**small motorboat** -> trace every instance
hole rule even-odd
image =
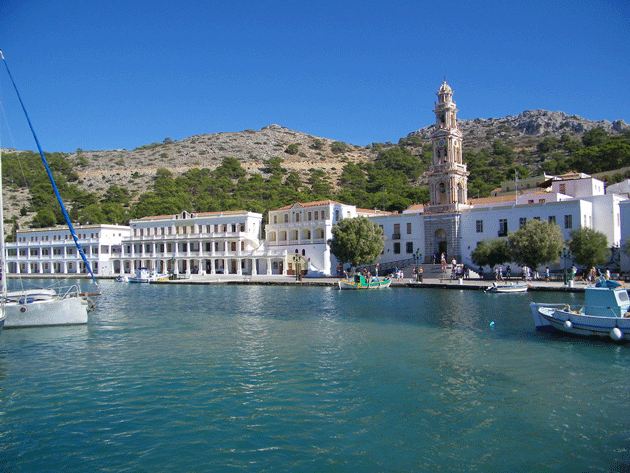
[[[485,290],[486,293],[520,293],[527,292],[529,285],[525,284],[514,284],[509,282],[503,285],[499,285],[495,282],[493,282],[492,286],[487,287]]]
[[[568,333],[587,336],[594,336],[609,337],[615,341],[630,341],[630,299],[625,288],[617,281],[606,280],[601,278],[596,285],[585,288],[585,305],[581,307],[572,307],[568,304],[553,304],[532,302],[530,306],[537,330],[558,330]]]
[[[369,278],[369,280],[361,274],[356,274],[353,280],[339,280],[339,288],[342,290],[352,290],[373,289],[377,289],[388,288],[391,284],[391,279],[387,278],[381,279],[375,276]]]
[[[145,267],[141,267],[143,268],[139,268],[135,275],[126,277],[126,281],[122,281],[120,282],[139,283],[149,283],[163,280],[167,280],[169,278],[169,274],[163,273],[157,273],[156,271],[152,271]]]

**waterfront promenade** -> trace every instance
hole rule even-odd
[[[159,281],[153,284],[176,285],[180,284],[199,285],[223,284],[230,285],[285,285],[322,286],[337,286],[341,277],[305,277],[299,282],[294,275],[252,275],[220,274],[210,275],[184,274],[173,280]],[[460,280],[450,279],[450,270],[445,273],[432,272],[419,284],[410,274],[399,280],[393,280],[391,287],[396,288],[435,288],[469,290],[484,290],[493,284],[494,280],[483,279],[476,277]],[[555,279],[549,282],[542,280],[527,281],[530,291],[583,292],[587,284],[581,281],[575,280],[572,287],[565,285],[562,279]],[[21,276],[9,275],[9,279],[69,279],[89,279],[89,275],[83,274],[22,274]],[[513,277],[508,280],[513,284],[523,284],[521,278]],[[115,279],[115,276],[107,277],[101,277],[97,279]]]
[[[340,278],[336,277],[311,278],[305,277],[300,281],[296,280],[295,276],[274,275],[188,275],[186,277],[175,280],[161,281],[156,284],[191,284],[196,285],[225,284],[244,285],[248,284],[259,285],[297,285],[320,286],[337,286]],[[493,281],[476,278],[459,280],[455,279],[434,277],[425,278],[422,283],[416,282],[410,277],[405,277],[401,280],[393,280],[391,288],[435,288],[469,290],[483,290],[492,285]],[[527,281],[531,291],[583,292],[587,285],[582,282],[575,281],[572,287],[565,285],[562,280],[547,282],[543,280]],[[514,284],[520,284],[524,282],[517,278],[513,278],[509,281]]]

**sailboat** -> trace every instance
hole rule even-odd
[[[89,296],[98,294],[82,294],[78,285],[73,285],[65,288],[47,289],[33,289],[8,292],[7,287],[6,252],[4,242],[5,235],[3,226],[2,183],[0,178],[0,243],[1,271],[0,298],[2,310],[2,320],[5,328],[53,326],[65,325],[88,324],[88,312],[94,305]],[[98,284],[76,234],[64,205],[49,167],[16,85],[10,72],[1,50],[0,54],[34,138],[41,158],[69,229],[79,253],[85,264],[97,288]],[[1,175],[1,146],[0,148],[0,177]]]

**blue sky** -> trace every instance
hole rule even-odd
[[[310,2],[279,0],[272,1],[56,0],[1,0],[0,5],[0,45],[45,152],[133,148],[169,137],[176,140],[199,134],[238,131],[277,124],[302,132],[358,145],[393,141],[433,122],[434,95],[446,75],[463,119],[501,117],[533,109],[559,110],[593,120],[630,120],[630,8],[628,1],[537,1],[518,2],[325,0]],[[0,73],[0,97],[10,128],[2,123],[2,147],[35,148],[4,67]]]

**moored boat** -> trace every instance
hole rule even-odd
[[[1,273],[0,298],[2,307],[4,327],[33,327],[63,325],[86,324],[88,320],[88,311],[95,306],[86,294],[81,293],[77,285],[66,288],[25,290],[13,292],[7,292],[6,273],[6,258],[4,244],[4,230],[0,225],[1,256],[0,275]],[[5,59],[0,50],[0,56],[4,63],[37,146],[44,167],[48,175],[51,185],[76,246],[77,250],[94,282],[98,286],[90,265],[80,244],[62,200],[50,169],[27,113],[15,83],[11,75]],[[0,197],[0,221],[4,222],[2,201]],[[0,196],[3,194],[0,186]],[[97,292],[90,295],[98,295]]]
[[[492,285],[486,288],[485,292],[490,293],[518,293],[527,292],[529,286],[526,284],[517,284],[507,283],[503,285],[499,285],[494,281]]]
[[[374,289],[378,289],[387,288],[391,285],[391,281],[389,278],[381,279],[375,276],[367,279],[361,274],[355,275],[353,280],[340,280],[338,284],[341,290],[351,290]]]
[[[78,286],[74,285],[66,288],[13,291],[7,293],[5,300],[6,328],[57,326],[86,324],[88,320],[88,312],[94,305],[87,294],[81,294]]]
[[[162,280],[166,280],[169,278],[169,274],[165,273],[159,273],[152,271],[145,267],[139,268],[135,275],[126,277],[126,280],[122,280],[123,282],[136,283],[147,283],[154,282]]]
[[[630,341],[630,299],[626,290],[619,282],[602,279],[594,286],[585,288],[585,304],[581,307],[573,307],[568,304],[552,304],[531,302],[530,306],[536,330],[556,330],[577,335],[609,337],[615,341]]]

